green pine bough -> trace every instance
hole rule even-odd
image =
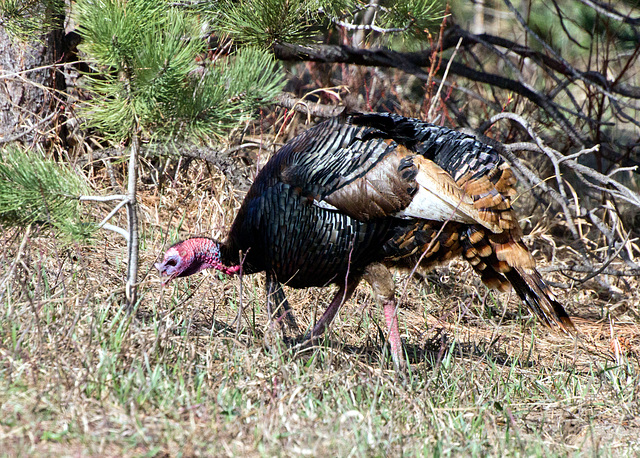
[[[95,224],[84,221],[82,206],[79,200],[80,195],[89,194],[89,187],[84,178],[75,173],[71,168],[47,159],[36,151],[24,151],[14,146],[8,146],[0,151],[0,223],[4,227],[26,226],[37,224],[54,228],[61,234],[77,240],[88,238],[96,228]]]
[[[79,48],[92,70],[81,78],[85,91],[92,96],[87,102],[82,104],[80,112],[86,126],[97,130],[114,142],[128,141],[133,130],[139,130],[142,139],[173,140],[177,138],[191,138],[203,140],[226,135],[230,130],[253,117],[258,107],[273,102],[284,86],[283,74],[276,60],[267,50],[254,47],[244,47],[210,58],[202,24],[197,16],[160,2],[147,0],[105,0],[98,9],[92,0],[80,0],[76,3],[74,18],[83,41]]]

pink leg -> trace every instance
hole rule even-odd
[[[305,340],[320,336],[330,324],[334,318],[341,305],[351,297],[359,282],[359,278],[355,280],[350,280],[346,286],[342,285],[339,289],[334,298],[330,304],[316,324],[311,333],[305,336]]]
[[[274,319],[275,314],[275,322],[282,324],[284,319],[294,332],[298,332],[299,328],[295,319],[293,312],[290,307],[285,294],[280,283],[276,280],[274,276],[267,274],[266,279],[266,302],[267,312],[270,320]]]
[[[400,337],[398,320],[396,312],[396,305],[395,300],[383,300],[383,309],[387,326],[386,332],[387,332],[389,342],[391,349],[391,354],[396,370],[400,370],[406,368],[406,363],[404,357],[401,339]]]
[[[367,282],[371,285],[377,300],[382,304],[386,323],[386,333],[391,349],[391,354],[396,370],[399,372],[406,368],[406,363],[404,357],[399,331],[398,319],[396,314],[395,287],[391,273],[383,264],[370,264],[365,272],[364,277]]]

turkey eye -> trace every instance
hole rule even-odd
[[[170,259],[166,261],[166,265],[169,266],[173,267],[174,266],[178,263],[177,262],[175,259]]]

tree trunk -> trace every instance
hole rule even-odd
[[[64,141],[65,133],[64,123],[57,117],[58,107],[62,97],[53,90],[64,91],[66,87],[62,70],[51,66],[57,62],[61,62],[63,57],[64,30],[55,30],[25,43],[10,35],[4,27],[0,26],[0,67],[0,144],[18,140],[25,143],[32,144],[50,141],[60,135]]]

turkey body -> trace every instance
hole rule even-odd
[[[349,171],[341,167],[340,156],[347,165],[350,158],[349,141],[363,129],[341,124],[337,118],[309,130],[282,148],[261,170],[248,193],[229,233],[228,246],[232,253],[241,250],[247,254],[243,268],[246,272],[265,271],[274,275],[277,280],[295,288],[322,286],[344,279],[348,270],[354,275],[368,264],[380,258],[380,245],[390,237],[394,222],[391,218],[357,219],[324,202],[323,198],[338,187],[345,175],[349,178]],[[379,155],[380,151],[365,143],[361,152],[363,156]]]
[[[492,148],[464,134],[415,119],[389,114],[354,114],[346,117],[330,119],[306,131],[282,147],[260,171],[246,196],[225,242],[219,245],[221,263],[227,266],[240,264],[240,252],[245,256],[242,267],[244,273],[267,272],[267,292],[286,304],[281,284],[297,288],[335,284],[339,287],[336,296],[310,334],[320,335],[363,277],[370,283],[385,312],[393,357],[397,365],[404,364],[397,326],[393,281],[387,267],[412,268],[418,264],[423,269],[460,255],[468,260],[487,286],[505,290],[512,286],[527,305],[548,325],[568,329],[572,328],[571,320],[541,279],[530,253],[521,240],[522,233],[511,206],[515,179],[504,159]]]
[[[293,287],[325,286],[362,273],[369,263],[383,261],[388,264],[412,267],[420,248],[426,248],[446,220],[457,219],[454,209],[448,213],[433,215],[434,220],[397,215],[410,204],[418,188],[415,179],[417,172],[413,163],[416,154],[405,147],[419,145],[422,155],[454,171],[460,169],[463,162],[484,153],[484,167],[491,169],[504,162],[495,151],[465,135],[413,119],[387,114],[352,115],[346,119],[334,118],[308,130],[282,148],[261,170],[248,193],[230,231],[227,245],[229,258],[241,251],[246,253],[244,271],[248,273],[264,271],[271,273],[281,282]],[[451,243],[423,258],[423,263],[438,262],[460,254],[460,245]],[[460,232],[460,225],[449,220],[446,235]]]

